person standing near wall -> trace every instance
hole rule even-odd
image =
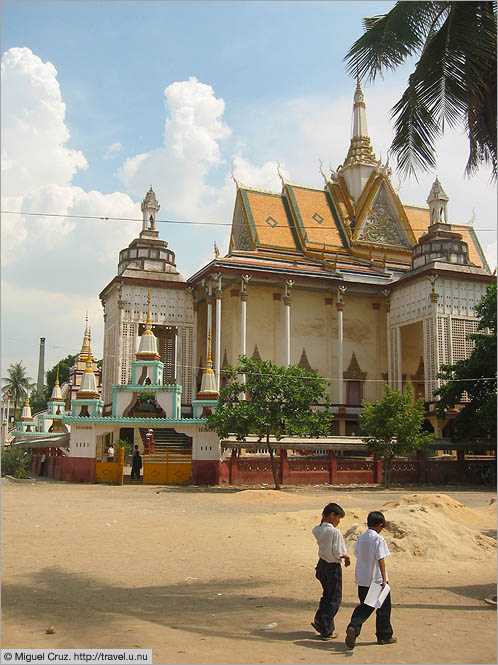
[[[43,453],[41,457],[40,469],[39,472],[38,476],[41,477],[46,475],[46,467],[47,457],[45,453]]]
[[[132,462],[131,479],[135,478],[139,480],[140,478],[140,470],[142,467],[142,459],[140,455],[138,445],[135,445],[134,453],[133,454]]]

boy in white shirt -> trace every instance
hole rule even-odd
[[[376,582],[384,586],[388,583],[385,559],[390,553],[385,540],[380,534],[385,524],[385,516],[380,512],[374,511],[369,513],[367,520],[368,530],[359,537],[354,550],[357,560],[355,570],[355,580],[358,587],[358,596],[361,603],[354,610],[346,632],[346,644],[350,649],[354,648],[356,640],[361,631],[361,626],[373,612],[375,608],[364,603],[371,583]],[[376,627],[377,643],[382,645],[396,643],[397,639],[393,637],[393,631],[390,620],[391,608],[391,598],[389,592],[380,608],[376,610]]]
[[[342,574],[341,561],[343,559],[346,567],[350,565],[350,560],[343,537],[337,527],[340,521],[345,514],[343,509],[336,503],[328,503],[323,510],[320,525],[315,526],[312,531],[317,541],[319,560],[316,567],[316,577],[321,583],[323,590],[323,594],[311,626],[320,634],[322,640],[336,639],[337,635],[334,631],[334,618],[340,606],[342,598]]]

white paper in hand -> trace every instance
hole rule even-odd
[[[383,588],[381,583],[372,582],[370,586],[366,597],[364,601],[365,604],[377,609],[381,607],[385,599],[390,591],[390,587],[387,583]]]

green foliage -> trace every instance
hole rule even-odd
[[[273,452],[269,443],[270,435],[279,440],[288,435],[311,437],[324,436],[329,434],[332,417],[328,410],[313,411],[312,406],[321,403],[329,406],[329,397],[326,391],[326,380],[313,371],[306,371],[296,366],[280,367],[269,361],[260,361],[241,356],[238,366],[225,368],[224,373],[228,380],[226,387],[220,391],[216,412],[209,417],[208,426],[214,429],[221,438],[234,434],[239,441],[245,440],[248,435],[256,435],[261,440],[266,439],[271,459],[275,484],[278,489],[278,482],[273,461]],[[241,382],[244,374],[246,379],[245,385]],[[242,398],[245,391],[246,399]]]
[[[360,431],[370,451],[383,460],[384,484],[389,488],[392,462],[395,456],[408,454],[417,450],[423,450],[434,438],[433,434],[423,431],[422,427],[425,415],[423,399],[419,398],[414,405],[412,384],[407,385],[405,393],[393,390],[386,383],[384,398],[373,403],[363,401],[364,413],[359,418]]]
[[[45,388],[43,391],[38,391],[37,389],[33,389],[30,394],[30,402],[31,410],[33,415],[42,411],[46,410],[47,406],[47,392]]]
[[[57,365],[59,368],[59,381],[60,385],[69,381],[70,369],[74,365],[77,358],[77,354],[73,355],[70,354],[61,360],[51,369],[46,372],[46,383],[47,399],[51,396],[56,379],[57,373]]]
[[[125,458],[126,460],[127,456],[131,454],[133,447],[132,443],[121,439],[112,444],[115,452],[114,453],[114,457],[117,458],[119,454],[119,450],[120,448],[124,448],[125,452]]]
[[[415,53],[419,56],[402,97],[392,109],[392,116],[395,120],[395,136],[390,150],[397,156],[398,169],[406,174],[414,174],[416,170],[430,171],[436,169],[436,145],[447,124],[451,127],[465,125],[469,140],[469,156],[466,168],[468,174],[475,172],[482,163],[490,163],[496,178],[496,70],[497,39],[496,34],[496,2],[409,2],[398,2],[387,14],[364,19],[364,34],[354,43],[345,57],[348,71],[352,76],[367,77],[371,80],[388,69],[394,70]]]
[[[4,476],[8,475],[20,479],[30,477],[30,464],[31,460],[29,454],[24,450],[20,448],[10,448],[2,453],[1,460],[1,475]]]
[[[476,309],[480,317],[478,333],[470,335],[474,343],[474,349],[469,357],[452,365],[443,365],[439,376],[445,383],[434,393],[440,397],[438,408],[440,416],[444,417],[445,411],[461,402],[463,391],[467,392],[471,402],[466,403],[452,422],[453,428],[453,438],[457,440],[485,437],[496,434],[497,382],[497,371],[496,364],[497,350],[496,327],[497,306],[496,299],[496,282],[489,286],[485,295]]]
[[[138,397],[139,397],[141,403],[145,405],[145,403],[154,405],[155,403],[155,394],[151,393],[147,393],[143,392],[145,393],[139,393]]]
[[[21,362],[10,364],[7,372],[8,376],[2,379],[3,384],[2,391],[3,395],[9,391],[14,402],[14,416],[17,418],[18,405],[22,405],[25,399],[27,392],[35,385],[31,383],[32,378],[26,375],[26,368],[23,366]]]

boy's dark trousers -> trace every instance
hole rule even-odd
[[[323,589],[323,594],[317,611],[315,615],[314,621],[320,629],[320,633],[322,637],[327,637],[333,634],[335,626],[334,623],[334,618],[338,611],[342,600],[342,571],[341,564],[337,563],[329,563],[320,558],[316,567],[316,577],[320,582]]]
[[[380,608],[376,610],[376,632],[377,640],[386,640],[392,637],[393,631],[390,620],[391,610],[391,596],[389,592]],[[362,625],[373,612],[375,608],[365,604],[364,601],[368,593],[369,587],[362,586],[358,586],[358,596],[361,603],[355,609],[353,613],[348,627],[351,626],[355,629],[357,635],[360,634]]]

